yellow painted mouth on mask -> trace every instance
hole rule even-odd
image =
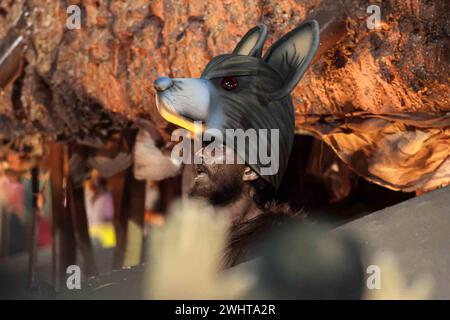
[[[201,122],[195,123],[186,119],[180,115],[175,114],[168,111],[164,108],[159,108],[159,111],[162,117],[169,122],[185,129],[193,133],[196,133],[203,132],[204,126]]]

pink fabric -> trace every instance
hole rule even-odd
[[[113,219],[114,210],[112,193],[108,192],[104,192],[97,196],[93,202],[92,201],[88,209],[88,219],[90,225],[97,225]]]

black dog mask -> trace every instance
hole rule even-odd
[[[217,129],[225,140],[238,129],[244,130],[244,136],[249,129],[266,134],[267,138],[262,140],[258,134],[256,142],[248,139],[244,147],[239,147],[239,143],[232,143],[236,153],[264,179],[277,189],[285,170],[292,146],[295,126],[294,111],[290,94],[305,72],[318,48],[319,42],[319,27],[317,22],[313,20],[305,22],[286,34],[272,45],[262,57],[262,50],[267,34],[266,25],[260,25],[248,31],[231,54],[219,55],[209,62],[200,78],[174,78],[160,77],[154,82],[158,110],[165,119],[192,131],[194,127],[193,122],[200,121],[205,124],[206,129]],[[264,149],[262,154],[272,156],[268,164],[267,157],[261,156],[261,149]]]

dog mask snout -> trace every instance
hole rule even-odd
[[[154,82],[154,87],[156,91],[161,92],[166,90],[173,86],[173,82],[171,78],[167,77],[158,77]]]

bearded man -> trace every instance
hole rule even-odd
[[[262,51],[268,29],[262,24],[248,31],[231,54],[218,55],[208,63],[200,78],[176,78],[160,77],[154,82],[158,110],[165,119],[194,133],[196,139],[200,138],[204,144],[195,154],[198,161],[194,161],[194,182],[188,195],[207,199],[213,205],[227,210],[231,224],[229,244],[225,254],[224,265],[230,267],[248,258],[248,250],[264,232],[280,224],[284,217],[301,217],[301,214],[294,214],[288,210],[287,206],[278,204],[275,198],[276,192],[281,183],[288,161],[294,138],[295,116],[290,94],[301,78],[311,62],[319,44],[319,27],[317,21],[307,21],[286,34],[272,45],[262,57]],[[204,125],[201,132],[195,132],[195,125],[198,121]],[[206,142],[202,132],[212,130]],[[236,138],[243,138],[240,143],[236,143]],[[216,144],[210,149],[211,140]]]

